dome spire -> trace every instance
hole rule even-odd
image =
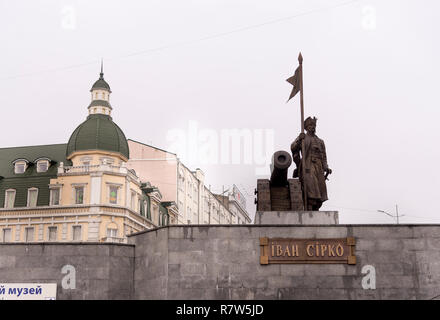
[[[101,66],[100,79],[103,79],[103,74],[104,76],[103,69],[103,58],[101,58]]]
[[[104,79],[103,64],[103,58],[101,58],[101,65],[100,76],[98,80],[94,83],[91,89],[91,102],[88,108],[89,112],[89,115],[94,114],[102,114],[110,116],[111,114],[112,108],[110,104],[110,94],[111,92],[110,87]]]

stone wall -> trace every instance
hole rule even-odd
[[[0,283],[57,283],[57,299],[280,299],[431,299],[440,297],[440,225],[342,225],[326,226],[246,225],[184,226],[165,227],[132,235],[129,239],[129,244],[81,243],[0,244]],[[260,265],[259,237],[312,238],[336,238],[355,237],[357,264],[278,264]],[[76,271],[76,289],[62,289],[62,280],[66,275],[61,272],[64,265],[72,265]],[[376,276],[375,289],[364,289],[362,283],[366,276],[366,268],[374,268]]]
[[[214,226],[172,226],[142,233],[129,238],[136,246],[136,255],[145,254],[143,262],[136,263],[135,299],[141,299],[333,299],[430,299],[440,295],[440,225],[362,225],[310,226],[263,225],[253,226]],[[357,262],[355,266],[343,264],[281,264],[259,265],[259,237],[314,238],[336,238],[355,237]],[[367,265],[374,267],[376,275],[376,290],[362,288],[362,279],[367,275],[362,273],[362,268]],[[159,272],[159,279],[150,279],[149,271]],[[140,241],[147,245],[148,249],[140,249],[138,245]],[[168,264],[164,263],[168,257]]]
[[[0,246],[0,283],[57,283],[57,299],[131,299],[133,292],[134,250],[134,245],[85,243],[74,243],[70,244],[56,243],[14,244],[2,244]],[[75,268],[75,289],[62,289],[62,279],[66,276],[72,276],[71,270],[62,274],[62,268],[68,264]]]
[[[168,280],[169,270],[168,258],[169,254],[168,245],[169,241],[167,228],[160,228],[147,232],[140,233],[135,236],[130,237],[130,242],[135,244],[136,251],[134,274],[134,299],[167,299]]]

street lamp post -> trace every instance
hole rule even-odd
[[[393,218],[396,218],[397,222],[398,225],[399,223],[399,217],[402,217],[405,215],[401,215],[399,216],[398,207],[396,204],[396,215],[393,215],[383,210],[376,210],[379,212],[384,213]]]

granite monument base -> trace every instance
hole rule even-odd
[[[264,224],[275,225],[335,225],[339,224],[339,220],[338,211],[257,211],[255,217],[254,224],[266,225]]]

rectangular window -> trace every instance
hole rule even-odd
[[[57,227],[56,227],[53,226],[48,228],[48,240],[51,241],[57,241]]]
[[[193,219],[195,223],[198,223],[197,211],[194,211],[193,214],[194,215]]]
[[[112,228],[108,228],[107,231],[107,237],[109,238],[113,238],[117,237],[117,229]]]
[[[109,202],[112,204],[117,204],[118,187],[116,186],[110,186],[109,189]]]
[[[84,161],[82,162],[84,171],[87,172],[89,171],[90,163],[90,161]]]
[[[136,194],[133,190],[131,193],[131,206],[132,210],[136,211]]]
[[[4,230],[3,228],[2,237],[2,241],[5,242],[10,242],[11,240],[11,235],[12,233],[10,228],[5,228]]]
[[[80,241],[81,239],[81,226],[74,226],[72,227],[73,239],[75,241]]]
[[[75,187],[75,204],[83,204],[84,202],[84,187]]]
[[[16,163],[15,166],[15,172],[16,174],[20,174],[25,172],[25,167],[27,166],[23,163]]]
[[[60,188],[54,188],[50,190],[51,205],[59,205],[60,203]]]
[[[38,161],[37,166],[37,172],[46,172],[48,169],[48,161],[44,160],[40,160],[42,161]]]
[[[25,241],[28,242],[33,242],[34,240],[34,228],[32,227],[29,227],[25,228]]]
[[[6,191],[5,202],[5,208],[12,208],[14,207],[15,197],[16,191],[14,190],[8,190]]]
[[[141,200],[142,199],[138,199],[138,210],[141,215],[143,215],[144,211],[143,213],[143,204]]]
[[[38,189],[32,188],[34,189],[28,189],[28,199],[27,206],[30,207],[35,207],[37,204]]]

